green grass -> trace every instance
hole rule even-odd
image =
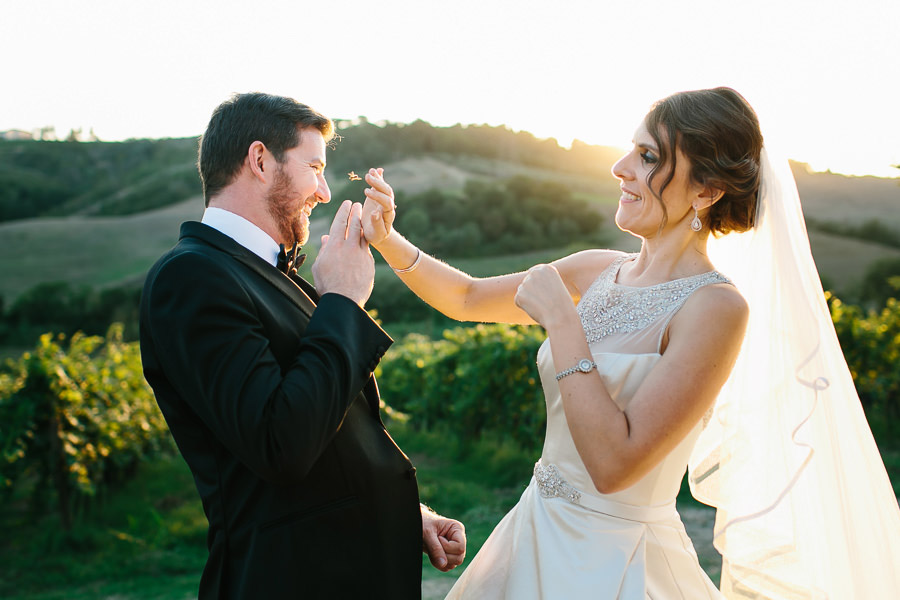
[[[56,514],[33,515],[24,488],[3,503],[0,520],[4,535],[0,543],[0,597],[9,599],[76,600],[111,598],[118,600],[182,599],[195,597],[206,555],[206,521],[187,466],[180,457],[164,455],[142,465],[135,479],[100,498],[90,510],[82,514],[70,533],[61,532]],[[485,437],[468,445],[441,431],[423,432],[414,430],[410,424],[394,420],[387,423],[391,433],[416,464],[422,500],[439,512],[465,523],[468,539],[467,566],[502,516],[515,504],[530,479],[536,454],[524,452],[504,439]],[[683,490],[678,502],[694,539],[703,568],[716,580],[720,560],[708,540],[701,539],[710,527],[712,512],[693,501]],[[423,554],[423,579],[427,597],[441,598],[462,568],[445,574],[433,568]],[[883,447],[882,454],[896,492],[900,492],[900,447]]]
[[[117,217],[75,217],[34,219],[0,224],[0,271],[3,275],[0,285],[0,293],[9,305],[16,296],[42,282],[63,281],[76,285],[95,287],[141,278],[157,258],[176,243],[181,221],[200,218],[203,208],[202,199],[196,198],[167,208],[136,215]]]
[[[62,532],[56,514],[33,515],[27,501],[27,490],[20,490],[4,504],[0,519],[5,535],[0,543],[0,597],[11,599],[61,599],[115,598],[119,600],[141,600],[195,597],[206,555],[206,521],[186,463],[178,456],[163,456],[143,464],[136,478],[97,502],[87,513],[82,514],[70,533]],[[418,468],[421,498],[438,512],[464,521],[469,538],[468,563],[495,525],[516,501],[530,478],[531,466],[536,457],[523,455],[513,444],[487,440],[468,449],[439,433],[421,433],[396,422],[391,428],[401,446],[410,453]],[[423,578],[445,580],[457,578],[460,568],[446,575],[433,568],[423,554]]]
[[[498,522],[516,503],[530,480],[533,465],[538,457],[524,453],[511,443],[488,438],[464,447],[455,437],[444,432],[417,432],[405,425],[389,424],[388,426],[399,445],[408,453],[416,466],[421,500],[439,513],[462,522],[466,528],[467,540],[467,555],[462,566],[448,573],[443,573],[433,568],[427,558],[423,556],[423,581],[456,579],[471,561]]]
[[[186,463],[178,456],[164,456],[142,464],[137,477],[119,489],[110,490],[79,516],[71,531],[64,532],[55,513],[35,515],[28,503],[28,490],[21,490],[4,504],[0,519],[5,534],[0,544],[0,598],[94,598],[125,594],[134,599],[195,597],[200,573],[206,558],[205,540],[207,525]]]

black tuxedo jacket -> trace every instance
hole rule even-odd
[[[156,263],[148,274],[141,301],[140,333],[143,368],[177,444],[191,470],[209,522],[207,562],[200,583],[199,598],[421,598],[422,532],[414,467],[385,431],[380,417],[378,394],[372,371],[392,341],[355,302],[334,293],[319,298],[312,286],[297,276],[288,277],[227,236],[199,222],[183,223],[179,243]]]

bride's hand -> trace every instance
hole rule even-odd
[[[547,330],[555,323],[557,319],[566,315],[565,307],[573,308],[572,299],[556,267],[546,264],[540,264],[529,269],[526,276],[519,286],[515,298],[516,305],[527,313],[530,317]]]
[[[395,216],[395,207],[393,190],[383,178],[383,168],[373,169],[366,173],[365,180],[371,186],[365,190],[366,199],[363,206],[362,219],[364,236],[369,244],[376,246],[389,236],[392,230],[392,226]]]

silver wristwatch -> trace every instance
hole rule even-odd
[[[556,374],[556,380],[558,381],[567,376],[579,372],[584,373],[588,373],[597,366],[594,362],[586,358],[585,358],[578,361],[578,362],[575,366],[560,372]]]

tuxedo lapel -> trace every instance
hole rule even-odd
[[[317,305],[309,294],[300,287],[296,280],[304,281],[300,277],[290,278],[249,250],[221,232],[199,222],[187,222],[182,224],[181,233],[181,238],[193,237],[229,255],[264,278],[283,294],[310,318]],[[315,294],[317,300],[318,295],[308,283],[304,282],[307,288]]]
[[[271,283],[306,314],[311,317],[316,307],[316,303],[297,283],[294,279],[286,276],[271,265],[260,259],[254,254],[248,255],[236,255],[235,258],[258,273]]]
[[[181,238],[193,237],[229,255],[264,278],[269,282],[310,318],[320,297],[311,284],[295,273],[287,276],[270,264],[226,235],[213,228],[198,222],[184,222],[181,229]],[[362,392],[366,399],[371,412],[381,421],[377,384],[373,375],[363,387]]]
[[[289,275],[290,279],[314,302],[317,303],[320,297],[316,289],[311,284],[301,277],[295,271]]]

